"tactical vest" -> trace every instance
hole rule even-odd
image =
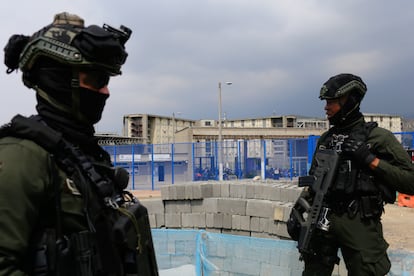
[[[363,218],[379,217],[383,210],[384,202],[395,202],[395,192],[393,192],[383,185],[376,183],[372,170],[366,167],[360,167],[354,162],[341,155],[341,159],[338,170],[335,182],[330,188],[326,201],[328,206],[335,212],[340,213],[347,212],[354,215],[359,211]],[[366,142],[371,131],[378,126],[376,122],[362,123],[346,131],[341,132],[335,127],[331,128],[319,143],[319,148],[324,148],[335,149],[338,153],[342,152],[341,146],[346,139],[353,139],[357,141],[361,141]]]
[[[149,223],[147,209],[130,193],[123,189],[127,187],[129,176],[127,170],[111,167],[109,155],[99,147],[100,152],[108,161],[108,165],[97,165],[78,148],[63,138],[62,134],[50,128],[37,115],[29,118],[18,115],[12,119],[11,123],[0,128],[0,138],[8,136],[31,140],[48,151],[56,167],[52,171],[52,179],[58,179],[58,167],[65,172],[67,176],[82,196],[88,226],[89,230],[64,236],[61,222],[60,183],[53,181],[55,198],[54,207],[56,211],[52,227],[47,223],[43,224],[39,232],[31,242],[29,252],[31,260],[26,265],[26,272],[30,275],[80,275],[84,276],[99,275],[158,275],[158,271]]]

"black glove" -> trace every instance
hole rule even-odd
[[[348,139],[343,143],[342,148],[342,152],[343,152],[345,156],[349,157],[358,164],[368,166],[376,157],[375,155],[371,153],[367,144],[361,141],[357,141],[353,139]]]

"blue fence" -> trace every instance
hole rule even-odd
[[[161,185],[173,184],[177,182],[219,180],[219,154],[220,146],[222,147],[223,180],[251,178],[259,176],[263,179],[270,178],[274,179],[285,178],[291,178],[306,175],[308,171],[319,136],[309,136],[308,138],[302,139],[245,140],[231,141],[223,141],[221,145],[217,141],[189,143],[161,144],[143,144],[102,146],[110,155],[114,165],[126,168],[130,174],[129,189],[140,189],[153,190],[160,189]],[[414,149],[414,132],[393,133],[406,149]]]

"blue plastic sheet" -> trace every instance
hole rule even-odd
[[[303,263],[299,259],[295,241],[251,237],[209,232],[204,230],[152,229],[155,250],[159,269],[163,270],[182,267],[188,265],[194,266],[195,272],[190,274],[199,276],[222,275],[253,275],[262,276],[285,275],[302,275]],[[414,274],[414,252],[388,250],[388,254],[392,264],[389,276],[400,275],[405,276]],[[337,268],[332,275],[345,276],[346,270]]]

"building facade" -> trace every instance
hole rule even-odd
[[[364,117],[367,122],[377,122],[379,127],[385,128],[386,129],[394,133],[402,132],[403,130],[403,124],[401,116],[394,115],[378,114],[364,113]]]
[[[219,134],[219,126],[217,121],[205,119],[197,121],[173,117],[161,116],[145,114],[131,114],[124,116],[123,123],[123,136],[140,138],[148,144],[163,144],[185,142],[198,142],[217,141]],[[230,120],[223,120],[222,125],[222,140],[242,140],[265,139],[290,138],[304,138],[313,135],[320,135],[329,128],[329,122],[325,119],[301,117],[290,115],[284,116],[276,116]]]

